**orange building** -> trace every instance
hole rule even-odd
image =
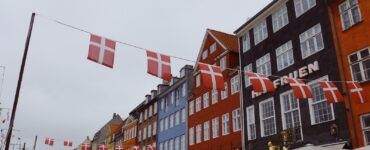
[[[207,29],[203,42],[198,55],[197,62],[200,62],[220,66],[223,71],[225,90],[221,91],[204,89],[202,87],[202,82],[200,78],[199,72],[196,67],[194,75],[195,79],[195,83],[192,87],[188,105],[188,138],[189,150],[204,150],[208,149],[219,150],[228,150],[241,149],[241,122],[240,99],[239,95],[240,87],[240,77],[238,73],[235,69],[238,69],[238,38],[232,35],[213,30]]]
[[[364,105],[348,97],[348,92],[346,92],[346,106],[348,109],[348,122],[351,129],[351,142],[354,147],[361,147],[366,145],[370,145],[370,67],[370,4],[370,0],[329,0],[329,9],[331,16],[332,27],[335,31],[333,35],[336,40],[337,57],[342,74],[342,79],[348,81],[354,80],[359,82],[363,89],[364,96],[367,101]],[[348,91],[345,87],[344,91]]]
[[[137,123],[138,121],[135,116],[131,115],[126,119],[124,120],[124,124],[122,129],[124,133],[123,140],[123,149],[126,150],[130,150],[134,149],[134,147],[138,145],[137,140]]]

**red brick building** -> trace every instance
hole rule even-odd
[[[197,62],[200,62],[220,66],[223,71],[225,90],[222,91],[202,89],[202,82],[200,79],[199,71],[195,70],[194,77],[194,87],[192,87],[188,105],[188,138],[189,150],[210,149],[218,149],[222,150],[241,149],[241,140],[240,99],[239,95],[240,87],[240,78],[238,73],[235,69],[239,69],[238,50],[238,39],[233,35],[209,29],[207,29],[203,42],[198,55]]]
[[[370,77],[370,37],[369,39],[370,31],[370,0],[329,0],[329,9],[331,16],[332,27],[334,31],[334,38],[336,41],[337,56],[342,74],[342,79],[349,81],[358,81],[363,88],[365,100],[367,97],[367,103],[362,104],[348,97],[346,93],[346,105],[348,113],[348,123],[351,130],[351,142],[354,147],[361,147],[366,145],[370,145]],[[345,85],[343,85],[344,91],[348,91]]]

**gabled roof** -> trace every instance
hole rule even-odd
[[[207,29],[207,32],[221,45],[227,50],[228,50],[239,53],[239,49],[238,38],[234,35],[226,33],[211,29]]]

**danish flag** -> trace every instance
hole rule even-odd
[[[344,99],[343,98],[341,94],[335,84],[331,82],[327,81],[320,81],[319,83],[322,88],[324,93],[327,100],[327,102],[331,103],[335,103],[340,102]]]
[[[108,150],[108,148],[105,144],[101,144],[100,146],[99,144],[98,150]]]
[[[155,144],[154,143],[146,146],[147,148],[147,150],[155,150]]]
[[[115,149],[116,150],[123,150],[122,146],[118,145],[117,145]]]
[[[202,63],[200,63],[198,64],[201,75],[202,84],[204,88],[211,89],[224,90],[224,82],[222,72],[220,67]]]
[[[65,140],[64,142],[64,146],[72,147],[72,141],[68,140]]]
[[[53,146],[54,142],[54,139],[48,138],[46,138],[45,143],[47,145]]]
[[[82,143],[81,150],[90,150],[90,145],[88,143],[84,143],[83,145]]]
[[[132,150],[139,150],[139,146],[134,146],[133,145]]]
[[[363,88],[358,84],[360,83],[356,82],[350,81],[352,82],[347,82],[347,85],[349,89],[350,95],[352,97],[353,97],[361,103],[362,103],[362,104],[366,102],[365,98],[363,96]]]
[[[300,99],[314,98],[313,97],[312,92],[310,87],[307,85],[302,81],[298,79],[292,78],[286,78],[288,83],[292,87],[295,98]]]
[[[112,40],[96,35],[91,34],[90,39],[89,50],[88,55],[88,59],[103,65],[108,67],[113,68],[116,42]]]
[[[148,62],[147,65],[148,69],[147,72],[152,75],[163,79],[167,81],[170,81],[172,77],[171,73],[170,58],[169,56],[158,53],[151,51],[146,51],[147,55]]]
[[[275,91],[275,88],[271,80],[266,77],[267,76],[256,74],[258,73],[249,72],[244,73],[248,76],[251,83],[254,91],[257,92],[263,92],[263,93],[267,92],[271,92]]]

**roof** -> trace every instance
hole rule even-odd
[[[211,36],[215,38],[215,40],[219,42],[219,44],[223,46],[228,50],[239,53],[239,49],[238,38],[234,35],[230,34],[215,30],[211,29],[207,29],[207,32],[212,35]]]
[[[246,26],[253,21],[260,15],[275,4],[275,3],[279,1],[280,0],[274,0],[271,2],[260,11],[251,18],[245,23],[234,31],[234,34],[238,33],[240,31]]]

